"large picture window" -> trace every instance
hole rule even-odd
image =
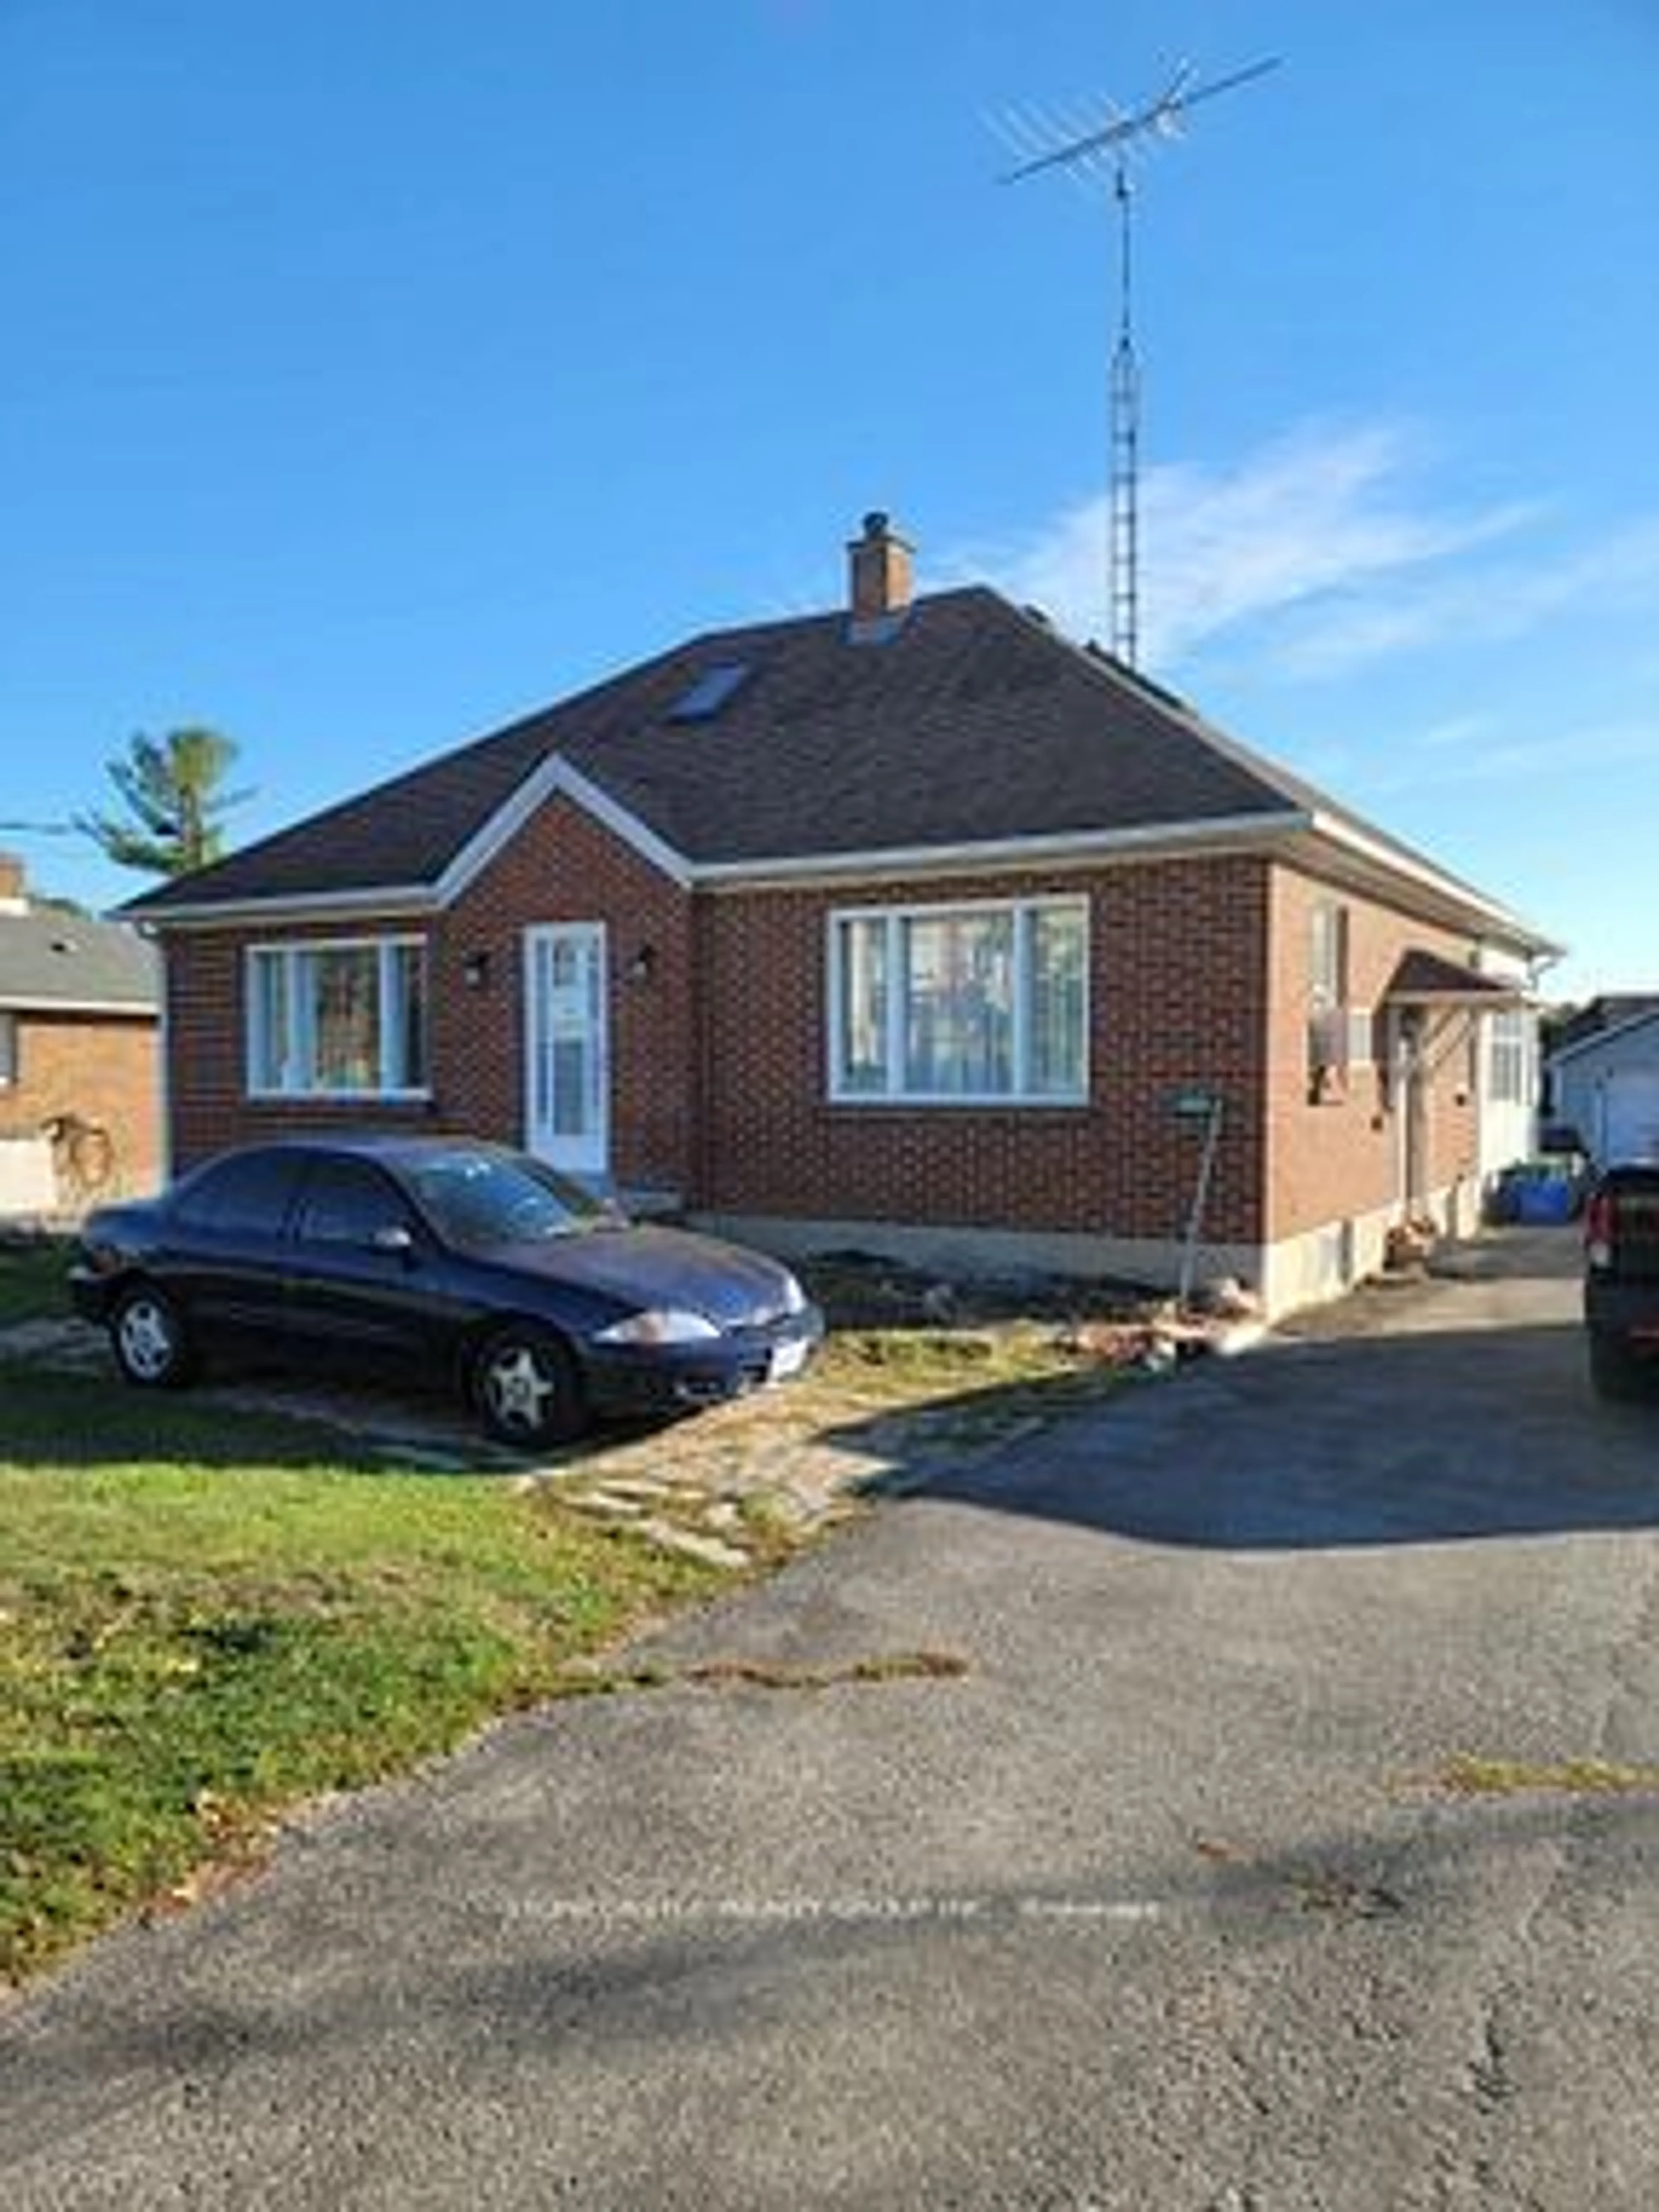
[[[427,1086],[425,951],[420,940],[398,939],[258,947],[248,953],[247,1033],[249,1089],[257,1095],[331,1097],[398,1096],[422,1093]]]
[[[1087,1096],[1087,902],[1067,899],[841,912],[830,918],[830,1095],[842,1101],[1076,1103]]]

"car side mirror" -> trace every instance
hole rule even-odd
[[[371,1248],[378,1253],[408,1261],[415,1253],[415,1240],[410,1230],[400,1224],[390,1224],[374,1231],[370,1239]]]

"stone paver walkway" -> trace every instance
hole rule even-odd
[[[865,1387],[816,1369],[799,1382],[710,1409],[667,1426],[603,1434],[539,1462],[483,1439],[464,1412],[442,1399],[266,1374],[228,1376],[204,1383],[199,1396],[229,1413],[314,1421],[336,1430],[392,1473],[495,1475],[522,1486],[555,1488],[562,1503],[587,1516],[628,1529],[658,1547],[734,1571],[792,1548],[818,1530],[858,1510],[868,1495],[918,1489],[943,1468],[957,1468],[1040,1426],[1060,1407],[1122,1386],[1121,1374],[1103,1359],[1096,1370],[1084,1364],[1048,1403],[1050,1385],[1017,1389],[978,1387],[968,1364],[957,1395],[906,1401],[888,1379]],[[110,1357],[101,1332],[76,1319],[30,1320],[0,1331],[0,1358],[73,1372],[110,1372]]]

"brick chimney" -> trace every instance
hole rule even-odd
[[[848,543],[850,600],[853,635],[884,634],[909,607],[913,595],[912,546],[891,532],[888,514],[874,510],[864,517],[862,536]]]
[[[15,915],[27,912],[25,863],[21,857],[9,852],[0,852],[0,913]]]

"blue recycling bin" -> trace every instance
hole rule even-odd
[[[1571,1221],[1577,1211],[1578,1188],[1577,1180],[1558,1163],[1537,1163],[1515,1172],[1507,1189],[1512,1209],[1510,1218],[1527,1225],[1556,1225]]]

